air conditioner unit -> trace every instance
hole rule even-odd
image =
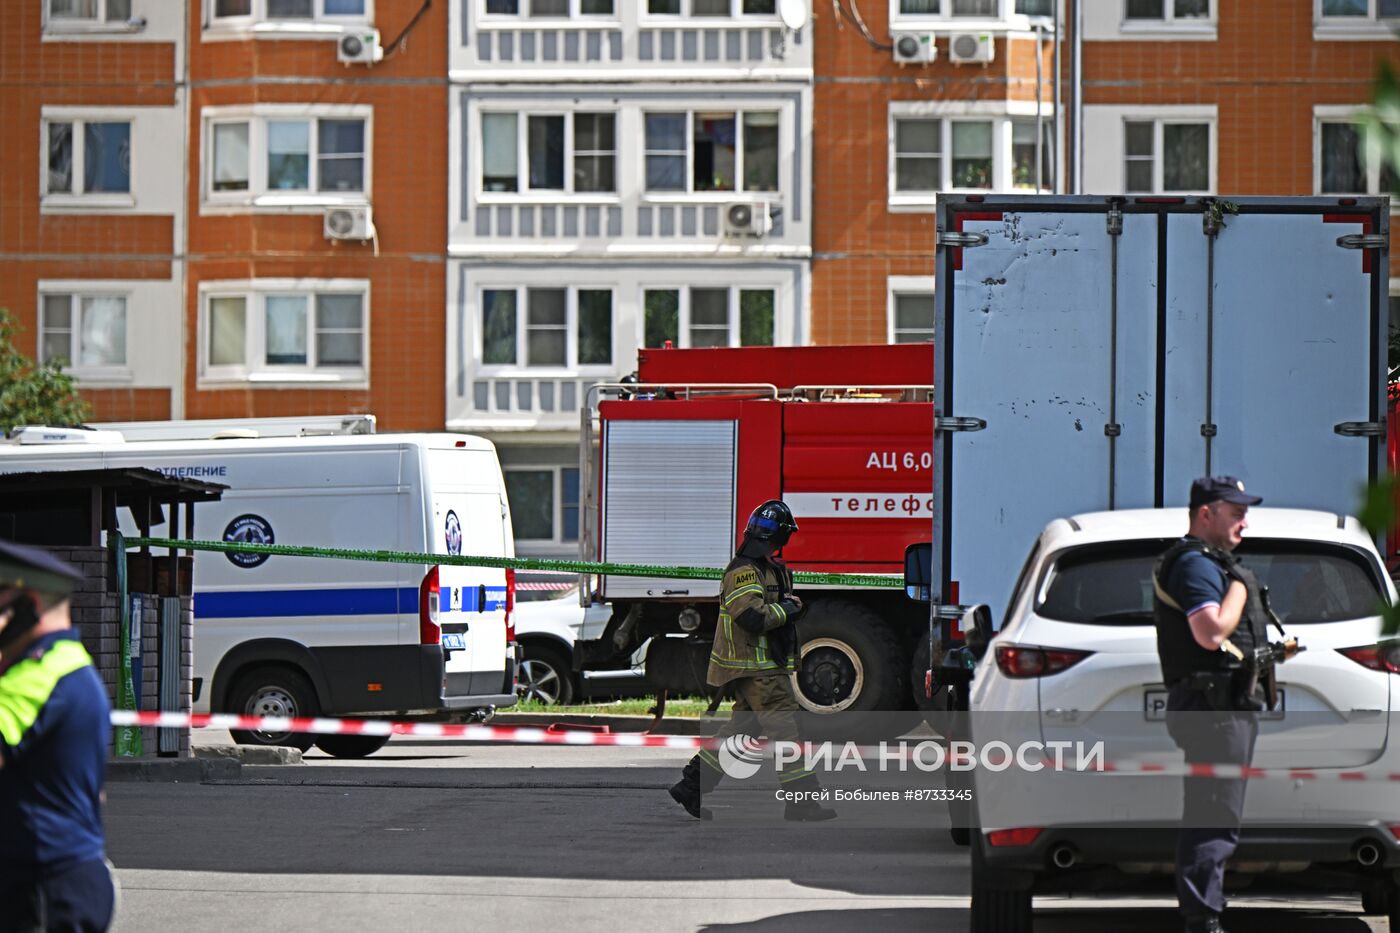
[[[726,203],[723,209],[723,231],[725,236],[734,237],[762,237],[772,229],[772,217],[769,203],[765,201],[745,201]]]
[[[380,43],[380,35],[377,29],[359,30],[342,35],[337,42],[337,59],[347,65],[352,63],[371,64],[381,61],[383,57],[383,49]]]
[[[893,58],[896,63],[903,64],[929,63],[935,61],[937,56],[937,48],[934,35],[927,33],[898,33],[893,36]]]
[[[367,206],[362,207],[342,207],[328,208],[324,213],[323,234],[327,240],[369,240],[375,235],[371,208]]]
[[[949,39],[949,61],[956,63],[988,63],[994,60],[995,46],[992,35],[988,33],[952,33]]]

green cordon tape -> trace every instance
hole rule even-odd
[[[379,550],[340,549],[303,546],[216,541],[201,541],[134,537],[124,539],[128,547],[153,547],[295,557],[329,558],[375,562],[460,566],[586,574],[716,580],[723,579],[724,569],[630,564],[622,564],[530,558],[501,558],[434,554]],[[794,583],[875,588],[903,588],[901,578],[867,574],[853,574],[794,572]]]

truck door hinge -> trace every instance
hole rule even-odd
[[[965,417],[936,417],[934,426],[936,431],[963,432],[974,432],[984,430],[988,424],[984,419]]]
[[[1350,249],[1375,249],[1387,246],[1390,238],[1383,234],[1349,234],[1337,237],[1336,244],[1340,247]]]
[[[1200,427],[1200,432],[1203,437],[1211,438],[1217,436],[1217,425],[1213,423],[1203,423]]]
[[[1116,198],[1110,202],[1111,206],[1106,215],[1107,234],[1110,236],[1118,236],[1122,234],[1123,228],[1123,213]]]
[[[1354,421],[1335,424],[1333,429],[1336,434],[1349,437],[1383,437],[1386,433],[1386,423],[1377,421]]]
[[[1121,424],[1117,423],[1108,423],[1104,425],[1104,434],[1108,437],[1116,437],[1121,436],[1122,430]]]
[[[988,241],[988,235],[979,232],[945,231],[940,231],[937,235],[937,247],[959,247],[968,248],[986,245]]]

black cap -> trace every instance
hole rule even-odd
[[[83,579],[83,575],[72,566],[41,549],[0,539],[0,590],[11,588],[33,590],[49,594],[66,595],[72,592],[78,582]]]
[[[1232,476],[1200,477],[1193,481],[1190,492],[1190,509],[1194,510],[1200,507],[1217,501],[1221,501],[1248,506],[1254,506],[1263,502],[1262,497],[1246,494],[1244,482]]]

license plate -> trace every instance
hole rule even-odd
[[[1165,721],[1168,695],[1168,691],[1164,689],[1149,689],[1144,692],[1144,712],[1146,720],[1156,722]],[[1259,714],[1261,719],[1270,720],[1283,720],[1286,707],[1285,690],[1281,688],[1278,691],[1278,705],[1276,709]]]
[[[465,635],[460,633],[443,633],[441,636],[441,645],[444,650],[463,650],[466,648]]]

